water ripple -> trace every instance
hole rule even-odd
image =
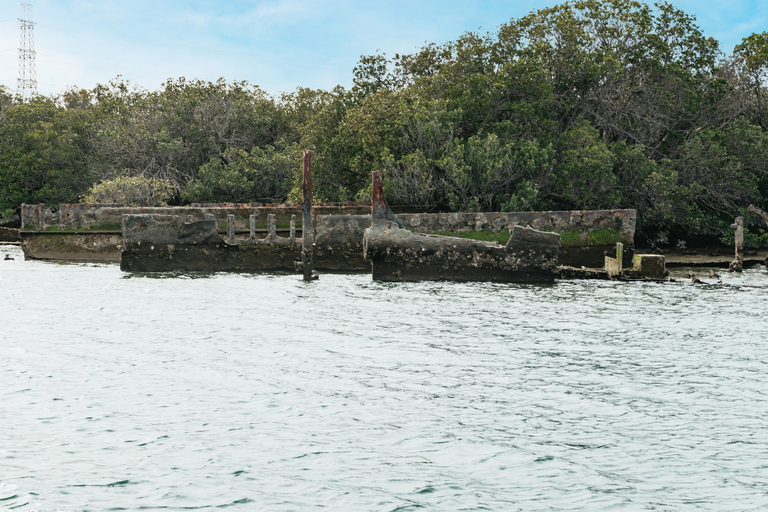
[[[122,274],[115,265],[64,265],[24,261],[0,265],[0,415],[0,508],[35,511],[192,509],[297,510],[322,507],[337,510],[759,510],[768,507],[768,453],[766,321],[768,275],[763,267],[723,277],[723,284],[566,282],[545,286],[474,283],[373,283],[367,275],[325,275],[309,285],[293,275],[178,274],[154,275]]]

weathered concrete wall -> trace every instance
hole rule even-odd
[[[315,227],[314,265],[316,269],[340,271],[370,271],[371,263],[365,260],[363,253],[363,236],[365,231],[371,224],[371,215],[320,215],[316,217]]]
[[[475,231],[506,232],[514,225],[528,226],[538,230],[557,232],[562,236],[569,233],[561,245],[570,247],[599,245],[613,245],[617,242],[633,243],[636,224],[636,210],[593,210],[587,211],[520,212],[494,213],[401,213],[396,215],[406,229],[424,233],[458,233]],[[282,222],[287,226],[291,215],[296,215],[300,225],[300,204],[209,203],[198,203],[183,207],[129,207],[112,204],[60,204],[58,208],[51,209],[41,205],[22,205],[21,218],[23,230],[95,230],[120,231],[123,214],[192,215],[193,220],[204,220],[209,215],[213,215],[220,230],[225,225],[228,215],[235,215],[236,231],[248,231],[250,215],[256,215],[258,224],[266,226],[268,214],[275,214],[279,230]],[[369,215],[370,203],[333,203],[312,205],[315,217],[331,215]]]
[[[244,232],[250,230],[250,215],[257,215],[257,226],[266,227],[268,214],[275,214],[278,228],[287,228],[291,215],[295,214],[300,218],[300,203],[281,204],[227,203],[205,204],[195,204],[183,207],[131,207],[112,204],[61,204],[56,208],[47,208],[43,205],[22,205],[21,211],[22,231],[76,231],[91,230],[120,232],[121,228],[122,216],[126,214],[133,215],[151,214],[166,215],[192,216],[193,220],[203,220],[212,214],[216,221],[218,229],[224,231],[228,215],[234,215],[236,232]],[[370,211],[370,206],[365,203],[335,203],[313,205],[314,214],[363,214]],[[302,227],[299,220],[298,227]]]
[[[219,271],[237,272],[270,271],[297,271],[297,262],[301,262],[301,240],[282,238],[271,234],[264,240],[239,239],[229,244],[217,234],[215,220],[186,222],[181,216],[145,215],[124,215],[122,222],[125,243],[121,258],[121,269],[125,271],[143,272],[190,271],[214,272]]]
[[[552,231],[567,236],[562,245],[573,247],[594,245],[596,241],[604,245],[612,245],[617,242],[632,243],[635,235],[637,210],[619,210],[560,211],[488,213],[399,214],[395,216],[403,223],[405,228],[418,232],[429,233],[458,233],[474,231],[487,231],[494,232],[507,231],[514,225],[527,226],[540,231]]]

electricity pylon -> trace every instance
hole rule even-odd
[[[30,19],[32,5],[28,3],[21,3],[22,14],[25,19],[19,18],[20,28],[19,67],[17,90],[22,99],[27,99],[31,96],[37,94],[37,86],[35,60],[36,53],[34,47],[34,23]]]

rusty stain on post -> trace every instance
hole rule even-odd
[[[403,223],[397,218],[389,207],[384,197],[382,170],[377,170],[372,172],[372,225],[381,222],[391,222],[401,228],[404,227]]]
[[[384,199],[382,173],[379,169],[372,172],[372,220],[374,223],[378,221],[386,221],[386,213],[387,205]]]
[[[313,248],[314,238],[312,218],[312,188],[311,151],[307,150],[303,152],[303,199],[301,205],[302,215],[303,213],[302,236],[303,241],[302,250],[303,277],[306,282],[312,280],[313,262]]]

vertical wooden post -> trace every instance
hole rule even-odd
[[[312,280],[313,262],[313,255],[314,233],[312,219],[312,188],[311,151],[307,150],[303,152],[303,200],[301,204],[301,208],[303,216],[302,225],[302,238],[303,242],[302,249],[303,278],[306,282]]]
[[[296,237],[296,216],[294,213],[292,216],[291,214],[290,227],[290,241],[292,244],[295,243]]]
[[[250,233],[249,240],[253,241],[254,240],[256,239],[256,215],[251,213],[250,218]]]
[[[735,220],[734,224],[730,227],[735,230],[735,259],[729,266],[730,271],[739,272],[743,271],[744,238],[743,217],[739,216]]]
[[[227,242],[231,244],[235,244],[235,217],[232,213],[227,216]]]
[[[193,216],[190,214],[187,215],[186,223],[192,223],[193,221]]]

